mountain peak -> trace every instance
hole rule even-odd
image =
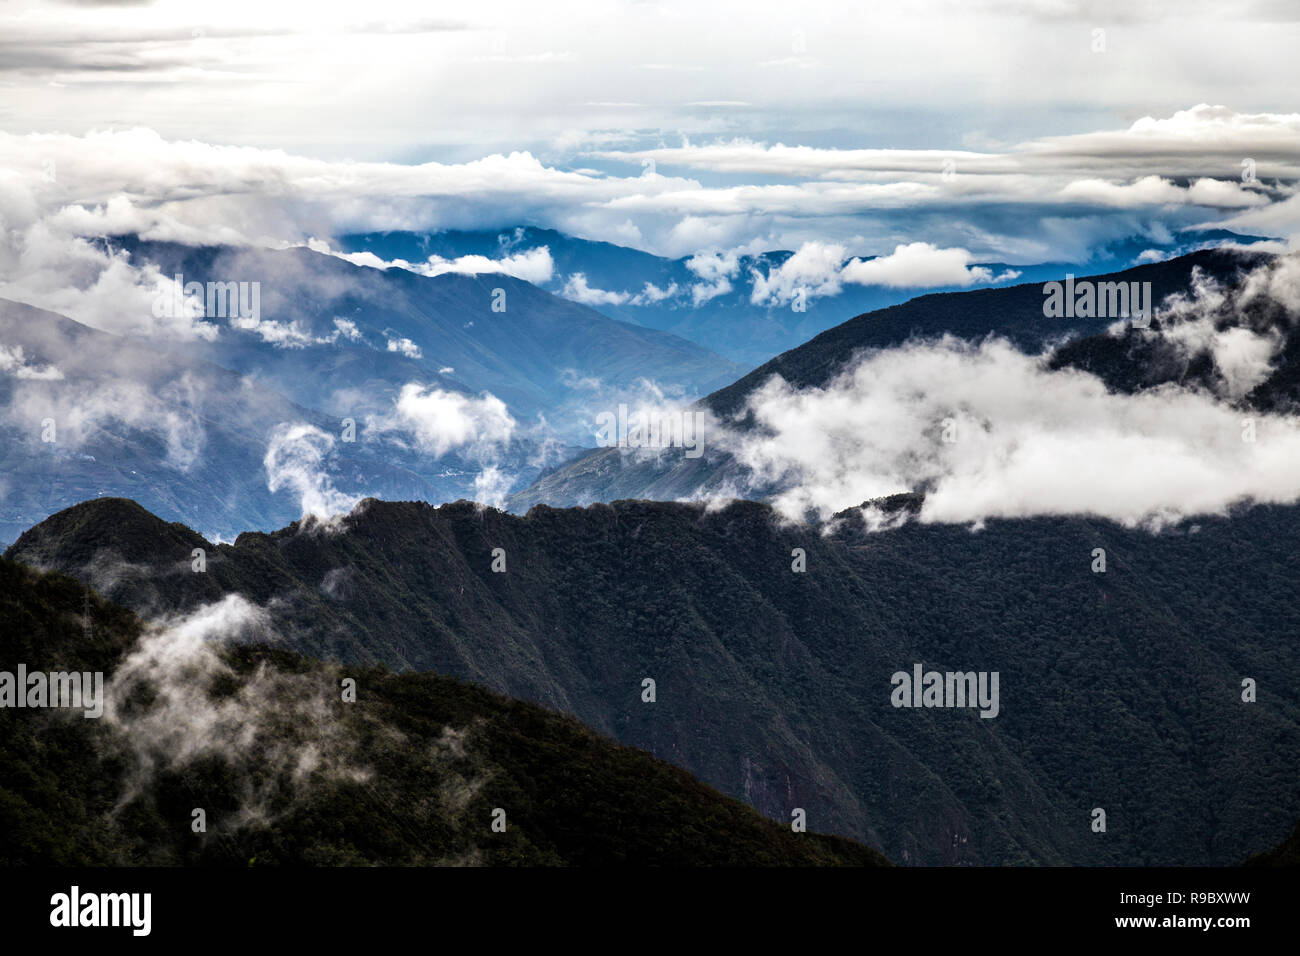
[[[102,550],[111,550],[122,560],[130,562],[152,562],[158,559],[160,546],[169,545],[186,553],[193,548],[210,549],[214,546],[201,535],[179,522],[166,522],[131,499],[119,497],[104,497],[89,500],[57,512],[22,534],[7,551],[6,555],[22,553],[24,562],[40,566],[71,568],[88,566]]]

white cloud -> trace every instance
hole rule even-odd
[[[1198,270],[1194,270],[1189,291],[1169,297],[1160,310],[1163,339],[1177,346],[1189,360],[1203,354],[1211,356],[1222,393],[1233,399],[1242,397],[1267,378],[1274,368],[1274,362],[1285,343],[1283,335],[1274,327],[1258,331],[1250,327],[1253,316],[1279,306],[1288,313],[1294,326],[1300,316],[1300,255],[1293,254],[1278,257],[1251,271],[1239,289],[1229,289]],[[1119,335],[1120,322],[1111,331]]]
[[[679,291],[678,285],[671,281],[667,287],[661,288],[647,281],[640,292],[628,299],[629,304],[636,306],[655,304],[669,300],[678,295]]]
[[[662,288],[650,282],[645,282],[641,291],[636,293],[603,290],[590,285],[584,273],[579,272],[569,276],[560,292],[563,297],[589,306],[615,305],[643,306],[657,304],[671,299],[677,296],[680,290],[675,282],[670,282],[667,286]]]
[[[264,459],[268,480],[268,489],[273,493],[286,489],[298,495],[301,515],[323,520],[351,512],[361,497],[342,493],[335,488],[327,466],[327,460],[335,445],[334,437],[309,423],[281,423],[272,431]]]
[[[340,337],[348,341],[360,341],[363,337],[354,321],[338,317],[334,317],[333,321],[336,331],[331,338]]]
[[[522,149],[447,163],[343,162],[267,149],[168,139],[144,128],[92,132],[85,135],[0,133],[1,218],[38,251],[38,225],[63,244],[71,237],[135,232],[146,238],[194,243],[301,245],[328,252],[328,242],[310,237],[365,231],[503,228],[522,221],[675,256],[765,241],[765,248],[796,248],[813,241],[870,254],[914,242],[969,250],[976,259],[1026,262],[1079,257],[1075,245],[1147,231],[1161,223],[1175,229],[1224,214],[1273,232],[1300,230],[1300,213],[1284,208],[1300,169],[1300,118],[1287,114],[1248,113],[1201,105],[1163,119],[1141,119],[1126,128],[1031,140],[998,152],[963,149],[849,149],[761,144],[742,140],[602,153],[608,161],[635,164],[626,174],[563,168]],[[80,317],[103,312],[99,327],[118,328],[150,321],[118,285],[150,286],[154,277],[108,271],[103,289],[89,289],[109,266],[106,257],[70,270],[71,251],[43,270],[35,250],[20,264],[17,249],[0,258],[0,277],[26,293],[14,297]],[[347,260],[380,268],[399,266],[430,275],[501,273],[540,283],[555,277],[549,248],[418,262],[384,262],[371,253],[346,254]],[[724,275],[702,280],[691,292],[698,303],[722,293]],[[708,171],[709,181],[664,173],[671,169]],[[65,292],[67,276],[78,276],[76,296]],[[642,176],[640,163],[652,160],[659,171]],[[1255,180],[1241,182],[1247,158]],[[83,301],[79,311],[58,295]]]
[[[869,260],[855,259],[845,262],[846,250],[842,245],[807,242],[784,263],[763,273],[752,268],[751,300],[754,304],[785,305],[801,293],[808,299],[837,295],[846,283],[905,288],[965,287],[973,284],[1008,281],[1019,276],[1019,271],[1007,270],[995,277],[988,267],[971,266],[972,253],[962,248],[939,248],[929,243],[920,242],[898,245],[891,254]]]
[[[451,273],[471,275],[486,274],[504,274],[536,284],[549,282],[553,274],[554,264],[548,247],[542,246],[494,259],[478,255],[468,255],[449,260],[434,255],[423,265],[414,270],[429,276]]]
[[[806,243],[779,266],[771,269],[765,274],[757,269],[751,269],[751,303],[758,305],[783,305],[789,303],[800,293],[809,298],[839,294],[843,281],[842,273],[846,251],[844,246],[813,241]]]
[[[992,517],[1086,514],[1152,527],[1190,515],[1221,514],[1238,503],[1294,503],[1300,500],[1300,416],[1258,412],[1239,400],[1268,377],[1288,335],[1300,334],[1300,253],[1268,260],[1230,288],[1197,271],[1189,292],[1167,298],[1158,310],[1159,327],[1137,333],[1116,322],[1111,334],[1134,334],[1156,348],[1172,345],[1184,363],[1208,355],[1214,373],[1207,386],[1169,383],[1131,393],[1112,391],[1098,376],[1075,368],[1050,369],[1047,355],[1027,356],[1001,338],[974,344],[950,337],[867,352],[823,387],[795,389],[776,375],[751,394],[748,403],[756,428],[718,428],[713,437],[742,467],[727,480],[727,493],[773,495],[777,507],[790,518],[827,515],[903,490],[925,492],[921,521],[978,523]]]
[[[513,480],[496,465],[488,465],[479,472],[474,481],[474,501],[495,507],[501,507],[513,484]]]
[[[1300,114],[1246,113],[1203,103],[1163,118],[1144,116],[1123,129],[1109,129],[1029,140],[998,152],[980,152],[963,149],[841,148],[762,143],[747,139],[600,153],[607,158],[639,163],[650,158],[663,168],[688,168],[735,174],[843,181],[882,182],[917,179],[954,188],[964,179],[999,182],[1003,187],[1030,185],[1023,177],[1039,177],[1050,190],[1077,179],[1117,182],[1145,181],[1146,177],[1223,180],[1225,185],[1239,185],[1244,160],[1251,159],[1257,179],[1294,179],[1300,174]],[[1155,201],[1185,194],[1164,191],[1160,182],[1146,182],[1141,188],[1155,191]]]
[[[378,433],[398,431],[411,433],[420,449],[439,458],[451,450],[466,450],[480,457],[509,442],[517,425],[503,401],[490,394],[476,397],[431,387],[425,388],[416,383],[408,383],[402,387],[390,416],[376,416],[368,421],[368,429]]]
[[[53,381],[63,379],[63,373],[55,365],[49,364],[39,368],[28,363],[22,345],[17,345],[10,347],[0,344],[0,372],[21,379]]]
[[[387,351],[399,353],[409,358],[417,359],[422,357],[422,352],[419,346],[410,339],[405,337],[387,337]]]
[[[610,305],[621,305],[629,301],[632,297],[630,293],[604,290],[590,286],[583,272],[570,274],[560,294],[564,297],[582,304],[591,306]]]
[[[451,259],[432,254],[425,262],[412,263],[402,259],[386,261],[371,252],[343,253],[332,250],[327,242],[312,239],[305,244],[314,251],[324,252],[358,265],[381,269],[400,268],[430,277],[451,273],[463,275],[498,274],[506,275],[536,284],[548,283],[553,276],[554,264],[548,246],[541,246],[509,254],[496,259],[480,255],[466,255]]]
[[[1191,204],[1215,208],[1234,208],[1269,205],[1269,198],[1260,192],[1244,188],[1241,183],[1204,177],[1197,180],[1188,187],[1182,187],[1157,175],[1149,175],[1128,183],[1091,179],[1072,182],[1062,189],[1061,195],[1067,199],[1116,208],[1138,208],[1154,206]]]
[[[1282,415],[1255,415],[1257,442],[1243,442],[1243,412],[1207,394],[1169,386],[1131,395],[1111,393],[1096,377],[1076,370],[1047,371],[1041,359],[1024,355],[1002,340],[975,346],[947,338],[939,343],[915,344],[869,355],[826,387],[797,391],[775,378],[753,395],[750,404],[760,428],[724,438],[758,483],[778,484],[777,506],[794,518],[811,511],[824,517],[872,498],[909,490],[927,490],[921,521],[978,522],[991,517],[1091,514],[1129,524],[1158,523],[1190,515],[1220,513],[1238,501],[1289,503],[1300,500],[1300,422]]]
[[[686,268],[703,281],[691,285],[692,304],[697,307],[719,296],[732,292],[731,280],[739,273],[739,254],[734,251],[727,253],[713,252],[698,253],[686,261]]]
[[[927,288],[943,286],[968,286],[976,283],[993,281],[992,272],[987,268],[969,266],[972,256],[967,250],[958,248],[940,249],[929,243],[917,242],[897,246],[892,254],[868,260],[855,259],[844,267],[842,274],[843,281],[866,285],[878,285],[899,288]],[[1004,274],[999,279],[1014,278],[1019,274]]]
[[[141,430],[156,437],[166,449],[162,464],[179,471],[189,471],[199,459],[206,441],[202,409],[206,399],[204,384],[187,372],[165,381],[143,381],[134,377],[139,371],[117,368],[114,356],[100,355],[109,371],[89,375],[85,367],[56,376],[43,369],[36,375],[19,375],[20,382],[4,410],[4,418],[31,436],[40,434],[40,424],[47,419],[54,421],[58,446],[79,449],[92,441],[113,436],[124,428]]]
[[[289,673],[275,668],[258,668],[239,680],[221,654],[221,646],[241,640],[273,641],[276,637],[268,612],[236,594],[188,613],[152,622],[112,675],[105,694],[104,722],[119,738],[130,761],[120,807],[145,791],[154,772],[182,769],[198,758],[219,757],[243,776],[234,789],[242,795],[240,807],[209,822],[214,832],[228,831],[253,821],[265,822],[284,810],[283,798],[297,799],[315,776],[363,781],[370,772],[359,759],[354,736],[346,732],[326,686],[314,675]],[[212,693],[219,681],[235,688],[233,692]],[[256,771],[246,770],[248,755],[256,753]]]
[[[122,250],[109,249],[72,233],[57,214],[47,219],[22,218],[6,219],[0,206],[0,218],[9,228],[0,232],[0,296],[59,313],[104,331],[178,341],[213,340],[218,336],[218,327],[203,319],[203,306],[195,300],[178,310],[159,308],[160,300],[186,302],[171,277],[162,277],[155,268],[136,269]]]
[[[237,329],[255,334],[265,342],[278,348],[295,349],[305,348],[310,345],[332,342],[337,336],[337,332],[323,338],[316,337],[297,319],[288,323],[255,317],[232,316],[229,320],[231,327]]]

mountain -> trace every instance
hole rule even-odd
[[[963,526],[916,523],[868,534],[854,511],[828,527],[784,523],[763,503],[737,502],[725,508],[629,501],[562,511],[540,506],[521,517],[463,502],[445,506],[369,501],[331,527],[299,524],[218,546],[127,501],[100,499],[63,511],[21,536],[6,557],[89,580],[107,596],[150,615],[189,613],[234,595],[264,610],[292,650],[346,663],[439,672],[571,714],[596,731],[667,760],[779,822],[804,807],[811,828],[867,842],[898,863],[924,864],[1228,865],[1277,843],[1300,815],[1300,651],[1291,636],[1300,628],[1291,550],[1300,530],[1300,507],[1257,507],[1156,534],[1087,518],[990,520],[977,535]],[[895,676],[918,665],[941,672],[999,674],[998,709],[894,707]],[[1097,546],[1110,555],[1105,574],[1091,570]],[[1258,702],[1242,700],[1245,678],[1258,682]],[[195,547],[207,551],[206,572],[191,570]],[[1107,814],[1107,832],[1092,832],[1097,807]],[[645,679],[655,680],[656,700],[643,701]],[[803,548],[806,571],[794,571],[794,550]],[[886,508],[915,507],[907,498],[882,503]]]
[[[301,406],[258,381],[203,361],[159,352],[147,343],[96,330],[54,313],[0,299],[0,361],[0,411],[0,540],[11,541],[34,521],[91,496],[129,494],[160,514],[187,520],[211,534],[232,534],[245,527],[275,527],[304,514],[293,488],[270,492],[264,460],[275,428],[282,423],[299,423],[337,435],[339,420]],[[385,494],[437,499],[440,490],[458,496],[473,489],[472,465],[452,454],[439,467],[462,472],[459,480],[421,477],[419,462],[361,442],[339,446],[335,470],[340,480],[352,487],[386,488]]]
[[[278,527],[310,511],[347,509],[361,495],[446,501],[470,495],[487,500],[533,481],[543,467],[579,450],[563,436],[590,438],[590,421],[626,390],[641,394],[651,378],[657,387],[689,397],[731,379],[741,368],[672,335],[618,322],[513,278],[488,283],[458,275],[432,277],[366,268],[309,250],[257,251],[128,241],[112,247],[187,283],[246,283],[244,305],[257,289],[257,314],[206,318],[210,338],[115,335],[30,306],[0,300],[0,475],[0,541],[8,541],[43,516],[94,495],[129,495],[169,518],[182,518],[210,534],[232,536],[241,529]],[[504,313],[491,312],[494,288],[503,290]]]
[[[421,275],[402,269],[370,268],[304,248],[277,250],[185,246],[126,238],[116,240],[137,267],[155,266],[164,277],[182,276],[185,282],[260,283],[259,321],[241,325],[211,316],[221,334],[214,340],[188,344],[186,353],[264,381],[301,404],[341,416],[386,411],[403,386],[413,382],[476,395],[487,391],[503,401],[517,419],[530,423],[543,414],[563,440],[590,435],[588,406],[604,407],[607,393],[638,388],[643,378],[688,396],[701,395],[735,378],[744,368],[675,335],[620,321],[509,276]]]
[[[391,232],[349,234],[338,237],[334,244],[346,254],[371,254],[386,262],[403,261],[417,267],[427,266],[432,258],[442,269],[465,256],[500,261],[514,259],[527,263],[532,280],[552,292],[576,298],[614,318],[673,333],[703,345],[735,361],[752,367],[795,347],[850,317],[900,304],[927,292],[960,291],[965,287],[905,288],[845,283],[829,294],[809,296],[797,312],[788,301],[775,302],[756,289],[758,279],[769,280],[797,253],[779,248],[757,253],[710,254],[673,258],[532,226],[500,230],[451,230],[435,233]],[[1087,261],[1009,265],[1001,262],[971,263],[971,268],[983,269],[1002,286],[1013,280],[1040,283],[1066,275],[1089,276],[1122,271],[1155,258],[1168,259],[1220,243],[1249,244],[1263,239],[1219,230],[1188,230],[1163,237],[1135,236],[1097,246]],[[550,258],[550,272],[538,272],[536,262],[528,257],[545,249]],[[847,251],[869,261],[885,250]]]
[[[1115,318],[1048,319],[1044,314],[1045,297],[1042,284],[1022,284],[1011,287],[925,295],[895,306],[857,316],[776,357],[701,400],[697,406],[724,420],[742,415],[753,392],[776,375],[798,390],[824,387],[864,352],[949,336],[973,343],[992,335],[1001,336],[1029,354],[1053,349],[1056,369],[1068,365],[1096,372],[1102,366],[1113,368],[1118,382],[1121,367],[1131,369],[1149,355],[1133,348],[1134,335],[1116,338],[1104,334]],[[538,503],[562,507],[623,498],[674,499],[711,495],[745,483],[746,476],[728,453],[705,441],[702,455],[690,459],[674,448],[653,456],[629,454],[627,448],[600,447],[549,469],[534,484],[508,497],[507,508],[521,512]],[[1269,256],[1221,250],[1209,250],[1094,278],[1096,282],[1150,283],[1153,301],[1190,290],[1195,274],[1231,285],[1242,271],[1271,260]],[[1300,375],[1299,336],[1292,338],[1274,383]],[[1128,372],[1135,384],[1144,377]],[[1181,364],[1166,366],[1181,373]]]
[[[396,675],[380,669],[344,669],[266,645],[240,644],[217,650],[187,642],[181,630],[157,632],[68,578],[0,560],[0,645],[7,670],[103,672],[113,704],[98,721],[59,709],[0,709],[0,866],[213,865],[883,865],[880,854],[843,838],[793,832],[645,753],[617,744],[567,717],[432,673]],[[345,679],[356,680],[356,700],[345,704],[340,688]],[[504,833],[491,829],[497,808],[504,811]],[[194,809],[204,810],[204,832],[194,832]],[[182,699],[175,714],[168,695]]]

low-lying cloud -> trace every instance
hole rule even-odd
[[[273,493],[285,490],[292,492],[299,500],[301,514],[323,520],[351,512],[362,496],[346,494],[335,487],[328,461],[337,441],[332,435],[315,426],[301,422],[279,424],[271,433],[264,460],[268,489]]]
[[[992,517],[1091,514],[1127,524],[1160,523],[1195,514],[1217,514],[1242,501],[1290,503],[1300,500],[1300,423],[1293,417],[1243,412],[1212,395],[1168,385],[1131,395],[1110,392],[1096,376],[1077,370],[1048,371],[1043,358],[1025,355],[1002,339],[974,345],[948,338],[874,353],[823,388],[796,390],[779,379],[770,380],[749,402],[759,428],[751,433],[729,433],[732,451],[758,483],[780,485],[773,503],[789,517],[825,516],[871,499],[903,491],[924,490],[923,522],[978,522]]]
[[[823,387],[796,388],[775,375],[750,395],[746,408],[753,428],[717,425],[714,441],[733,455],[737,467],[724,486],[728,494],[766,494],[788,519],[822,518],[896,492],[925,492],[920,521],[967,523],[1048,515],[1094,515],[1130,525],[1159,526],[1193,515],[1222,514],[1237,504],[1300,502],[1300,416],[1281,409],[1262,413],[1244,402],[1249,392],[1274,374],[1281,351],[1300,323],[1300,255],[1269,260],[1229,288],[1197,273],[1188,292],[1164,300],[1152,329],[1132,330],[1117,322],[1110,335],[1134,335],[1134,345],[1159,346],[1187,366],[1208,357],[1211,374],[1192,385],[1173,380],[1132,392],[1115,391],[1091,371],[1053,365],[1051,353],[1029,356],[1001,337],[974,343],[948,336],[865,353]]]
[[[235,817],[210,821],[215,832],[270,821],[273,806],[303,797],[308,782],[322,778],[362,782],[372,774],[357,752],[356,735],[347,731],[340,719],[335,689],[318,673],[290,673],[264,666],[241,678],[221,656],[221,647],[240,640],[275,641],[271,614],[237,594],[229,594],[217,602],[150,624],[135,648],[120,662],[107,687],[104,721],[130,760],[118,808],[149,792],[158,774],[179,770],[198,759],[215,757],[242,771],[234,776],[241,807]],[[233,693],[213,694],[222,681],[231,684]]]
[[[939,248],[925,241],[898,245],[892,253],[871,259],[848,258],[845,246],[814,241],[805,243],[788,259],[764,273],[759,268],[752,269],[751,303],[758,305],[787,305],[800,296],[807,299],[838,295],[845,284],[920,289],[947,287],[963,288],[978,283],[987,284],[1012,280],[1021,274],[1016,270],[1006,270],[995,276],[990,268],[971,265],[972,254],[963,248]]]

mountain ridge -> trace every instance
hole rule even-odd
[[[35,669],[105,671],[116,705],[98,722],[45,709],[0,709],[0,864],[9,866],[540,865],[646,866],[888,865],[878,853],[839,837],[793,832],[705,786],[678,768],[600,736],[567,717],[445,677],[328,666],[266,644],[238,644],[207,655],[178,639],[155,636],[133,615],[59,574],[41,574],[0,558],[0,652]],[[168,725],[173,737],[157,733],[155,711],[164,692],[246,740],[235,750],[182,721]],[[204,677],[181,681],[141,645],[150,642]],[[342,679],[355,682],[355,703],[337,700]],[[204,811],[205,831],[192,832],[194,804]]]
[[[1055,368],[1067,364],[1087,368],[1087,358],[1103,353],[1111,364],[1130,363],[1128,339],[1110,343],[1105,331],[1117,320],[1105,317],[1075,320],[1068,328],[1044,317],[1042,283],[1026,283],[998,288],[926,294],[886,308],[856,316],[771,359],[730,384],[700,399],[693,407],[742,429],[749,423],[742,415],[747,399],[763,384],[777,375],[794,389],[822,388],[864,353],[950,336],[974,345],[994,335],[1031,354],[1051,349],[1061,356]],[[618,447],[596,448],[541,472],[532,485],[508,495],[505,507],[521,513],[537,502],[566,507],[622,497],[673,500],[720,494],[746,480],[731,455],[706,441],[702,455],[689,459],[671,448],[649,456]],[[1196,273],[1230,283],[1242,269],[1271,260],[1271,256],[1209,249],[1160,263],[1135,267],[1119,273],[1090,277],[1094,282],[1151,282],[1153,301],[1188,290]],[[1293,347],[1286,357],[1295,358],[1292,379],[1300,373],[1300,358]]]
[[[1300,509],[1260,506],[1157,535],[1091,519],[990,520],[983,531],[914,522],[872,535],[848,523],[834,531],[781,523],[761,502],[738,502],[724,509],[629,500],[564,510],[540,506],[521,517],[465,502],[443,505],[370,501],[330,525],[310,522],[212,547],[204,574],[192,573],[188,535],[149,522],[142,537],[160,536],[151,561],[133,563],[112,552],[132,507],[92,500],[31,530],[7,551],[8,557],[73,573],[131,607],[165,617],[236,594],[269,612],[290,647],[316,657],[448,674],[573,714],[586,725],[683,767],[775,820],[788,819],[792,805],[807,809],[810,827],[866,841],[900,863],[1229,864],[1274,844],[1300,815],[1294,781],[1300,729],[1300,659],[1285,635],[1300,627],[1288,566],[1288,544],[1300,531]],[[998,718],[890,706],[890,675],[919,663],[942,670],[1000,671],[1002,703]],[[1114,823],[1104,839],[1090,832],[1088,812],[1100,804]],[[1239,701],[1242,675],[1260,678],[1260,705]],[[1105,575],[1089,569],[1099,543],[1110,553]],[[640,700],[646,677],[657,680],[657,703]],[[794,548],[805,550],[807,573],[792,572]],[[506,572],[491,571],[500,547]]]

